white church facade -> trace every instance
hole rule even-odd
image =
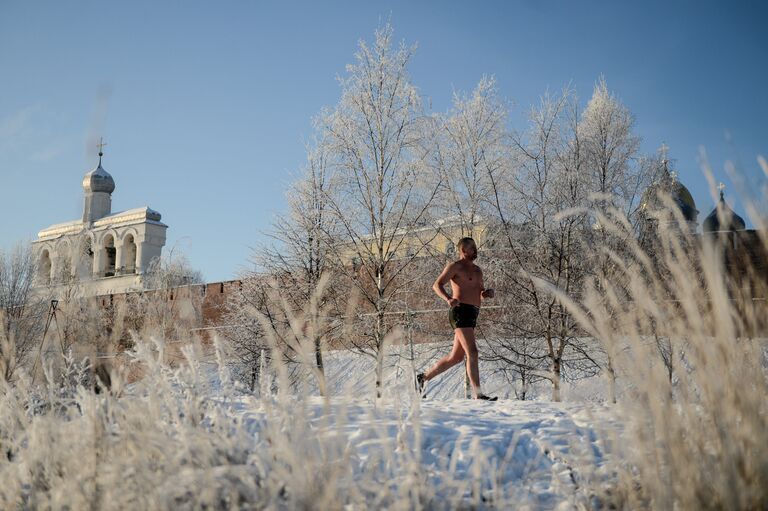
[[[115,183],[111,175],[104,170],[101,162],[103,153],[99,152],[99,165],[84,176],[82,185],[84,192],[84,207],[82,219],[53,225],[40,231],[33,245],[38,268],[35,283],[36,288],[48,288],[53,296],[74,292],[81,296],[94,296],[140,290],[144,289],[143,275],[147,272],[153,259],[159,258],[166,240],[167,225],[161,222],[161,214],[147,207],[138,208],[116,213],[111,212],[112,199]]]

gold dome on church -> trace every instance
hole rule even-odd
[[[674,172],[669,172],[666,161],[664,161],[664,171],[660,179],[649,186],[643,194],[641,199],[640,208],[647,216],[649,213],[665,208],[660,195],[668,194],[674,203],[678,208],[687,222],[697,223],[698,213],[699,213],[692,195],[685,185],[680,182]]]

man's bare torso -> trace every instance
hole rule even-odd
[[[451,264],[450,281],[452,292],[452,297],[457,299],[459,302],[474,305],[479,307],[481,304],[481,293],[483,289],[483,273],[479,266],[471,262],[466,262],[459,260]]]

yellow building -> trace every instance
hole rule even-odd
[[[464,236],[472,237],[480,249],[488,242],[488,233],[487,224],[483,218],[472,225],[456,216],[437,220],[434,222],[385,234],[382,241],[382,254],[388,260],[400,260],[418,257],[437,257],[442,256],[450,259],[456,255],[456,243]],[[378,260],[379,249],[378,245],[382,237],[370,234],[362,237],[357,243],[345,241],[340,244],[342,259],[353,264],[360,264],[360,257],[367,257],[374,260]]]

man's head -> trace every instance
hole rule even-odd
[[[457,245],[457,249],[460,256],[469,260],[474,261],[477,257],[477,247],[475,241],[470,237],[463,237],[458,241]]]

